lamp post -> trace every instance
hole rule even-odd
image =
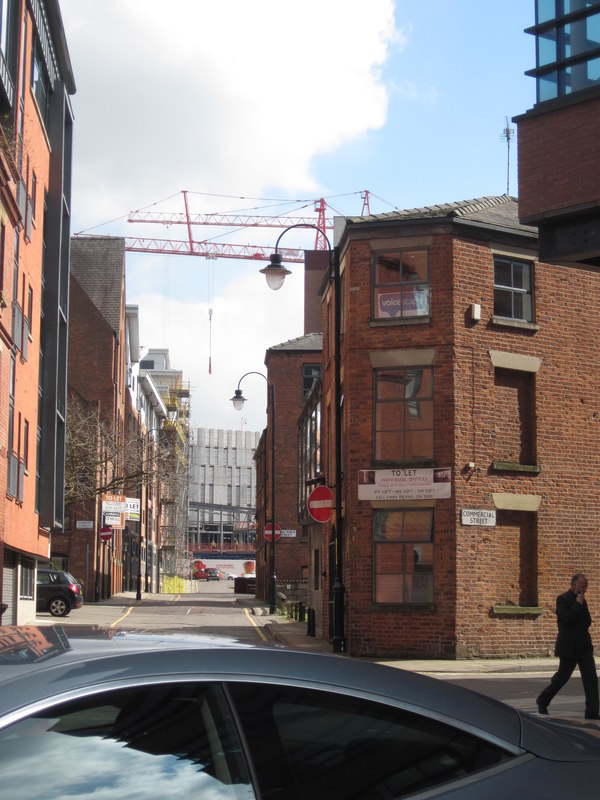
[[[267,382],[268,398],[268,404],[271,409],[271,529],[270,552],[269,609],[271,614],[276,613],[276,585],[275,562],[275,474],[275,394],[274,385],[269,383],[268,379],[262,372],[246,372],[239,380],[237,388],[231,400],[236,410],[240,411],[246,401],[240,387],[243,380],[249,375],[259,375]],[[265,499],[265,511],[264,528],[266,528],[267,518],[267,468],[266,445],[265,441],[264,473]]]
[[[341,375],[340,356],[341,334],[341,296],[339,251],[337,247],[332,248],[328,238],[324,231],[316,225],[300,223],[291,226],[282,231],[277,240],[268,266],[259,271],[265,275],[269,287],[274,290],[281,288],[286,276],[292,272],[282,265],[282,257],[278,250],[280,239],[292,228],[313,228],[321,233],[328,247],[330,260],[329,279],[333,285],[334,301],[334,394],[335,416],[335,513],[334,536],[335,554],[333,600],[333,652],[345,652],[346,642],[344,630],[344,597],[345,591],[342,567],[342,487],[341,448],[342,435],[341,416]]]

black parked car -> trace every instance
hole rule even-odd
[[[217,569],[209,566],[206,570],[206,580],[215,580],[219,581],[221,578],[221,572]]]
[[[248,647],[207,637],[142,635],[104,631],[105,641],[79,638],[68,641],[63,627],[50,626],[35,628],[0,628],[0,768],[2,797],[11,800],[38,798],[43,769],[43,798],[201,798],[207,800],[390,800],[394,798],[452,798],[456,800],[591,797],[600,782],[600,741],[585,730],[529,714],[438,679],[354,659],[271,648]]]
[[[36,611],[47,611],[54,616],[67,616],[73,608],[80,608],[84,602],[80,586],[70,573],[50,568],[37,568],[37,596]]]

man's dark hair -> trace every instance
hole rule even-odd
[[[571,585],[577,583],[580,578],[586,578],[586,576],[582,573],[575,573],[572,578],[571,581]]]

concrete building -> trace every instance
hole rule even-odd
[[[137,516],[126,520],[124,532],[123,574],[123,591],[158,592],[160,587],[159,548],[161,525],[161,483],[159,449],[161,443],[161,431],[169,416],[165,402],[149,371],[139,369],[140,353],[138,307],[129,304],[126,308],[128,364],[129,368],[128,383],[132,410],[128,415],[131,441],[135,440],[140,460],[139,481],[133,494],[139,501],[139,511]]]
[[[69,299],[69,222],[73,117],[69,97],[76,91],[58,0],[32,0],[26,3],[15,0],[0,1],[0,481],[5,487],[0,514],[0,610],[4,624],[27,623],[35,619],[35,572],[37,560],[49,558],[51,533],[64,527],[63,492],[64,486],[68,303]]]
[[[338,241],[341,260],[343,325],[341,337],[343,522],[342,551],[347,649],[354,655],[450,657],[541,655],[551,651],[555,633],[553,605],[557,589],[577,565],[598,574],[596,536],[600,521],[600,455],[597,444],[600,403],[597,390],[596,341],[600,332],[600,274],[537,261],[537,229],[519,222],[516,199],[502,196],[347,220]],[[325,481],[333,488],[332,435],[333,363],[327,346],[323,354],[322,409]],[[322,526],[320,629],[326,637],[330,622],[331,525]],[[330,342],[331,287],[324,288],[324,342]],[[308,572],[318,581],[317,564],[310,563]]]
[[[256,473],[254,456],[261,433],[253,431],[197,428],[190,431],[190,443],[189,546],[191,550],[205,553],[220,552],[253,551],[255,546],[256,484]]]
[[[181,591],[182,583],[189,571],[188,525],[189,477],[189,438],[190,392],[189,383],[184,380],[182,371],[171,368],[169,350],[164,348],[151,348],[144,353],[139,362],[139,380],[143,379],[149,374],[165,404],[167,417],[161,428],[158,444],[161,455],[160,478],[160,531],[158,544],[159,552],[160,591]]]

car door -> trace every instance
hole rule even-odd
[[[36,588],[37,595],[36,606],[36,610],[39,611],[45,610],[48,602],[52,595],[52,591],[54,587],[53,573],[48,571],[37,571]]]

